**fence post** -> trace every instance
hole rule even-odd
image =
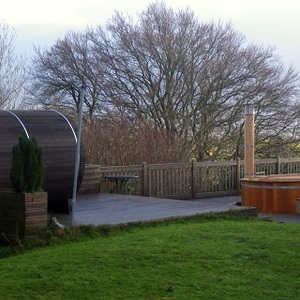
[[[238,197],[241,193],[240,188],[240,181],[241,177],[240,179],[241,175],[240,168],[241,165],[240,158],[237,158],[236,161],[236,181],[237,193]]]
[[[148,196],[148,170],[146,162],[143,162],[142,180],[142,186],[143,196]]]
[[[278,156],[277,159],[277,171],[276,169],[277,173],[277,174],[281,174],[281,163],[280,156]]]
[[[191,195],[192,199],[195,199],[196,197],[196,161],[194,160],[192,160],[191,167]]]

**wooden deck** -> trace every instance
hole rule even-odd
[[[106,224],[117,224],[133,222],[156,220],[170,217],[194,215],[209,212],[226,211],[230,209],[242,209],[235,203],[241,200],[239,196],[212,198],[188,201],[186,200],[174,200],[158,198],[144,197],[126,195],[108,194],[98,194],[79,195],[76,200],[75,219],[75,225],[84,225],[91,224],[95,225]],[[69,226],[70,222],[70,215],[54,214],[60,223]]]

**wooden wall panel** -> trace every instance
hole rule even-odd
[[[49,210],[67,210],[67,199],[72,196],[73,181],[73,177],[75,165],[76,141],[77,128],[69,117],[63,116],[58,112],[50,110],[20,110],[18,111],[0,111],[0,189],[10,189],[11,185],[9,179],[11,165],[12,147],[17,141],[20,134],[26,130],[30,138],[35,136],[39,145],[43,150],[43,156],[45,171],[45,175],[44,190],[48,192],[48,196]],[[81,149],[81,159],[78,180],[78,186],[80,186],[82,180],[85,164],[85,158],[83,146]]]

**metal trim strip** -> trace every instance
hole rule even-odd
[[[65,118],[67,117],[58,111],[53,109],[50,111],[52,111],[58,114],[66,121],[70,128],[74,136],[74,138],[77,145],[77,137],[73,127],[70,122],[67,118]]]
[[[242,187],[250,188],[261,189],[270,189],[268,190],[275,189],[289,190],[294,189],[300,189],[300,186],[261,186],[253,185],[241,184]]]
[[[4,110],[14,116],[18,121],[22,127],[28,139],[29,137],[30,139],[30,137],[26,128],[26,127],[22,121],[16,114],[11,111],[7,110]]]

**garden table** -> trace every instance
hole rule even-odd
[[[112,184],[115,183],[115,189],[116,193],[121,194],[125,189],[125,187],[127,183],[130,179],[135,179],[139,177],[137,175],[125,174],[118,174],[116,175],[107,175],[105,176],[105,180],[110,180]],[[113,190],[114,189],[110,190],[113,191]]]

